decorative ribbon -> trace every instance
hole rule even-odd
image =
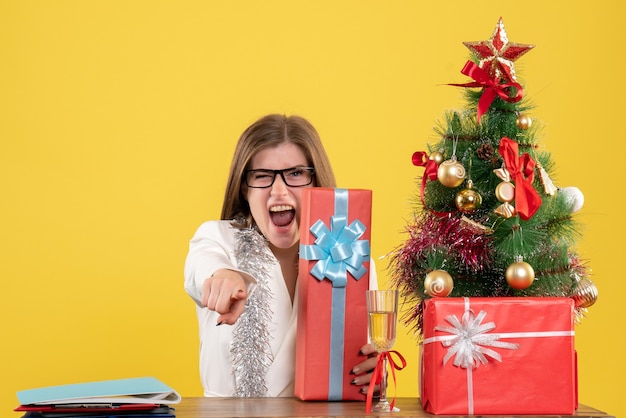
[[[438,167],[437,163],[433,160],[429,159],[427,153],[423,151],[416,151],[412,156],[412,163],[416,166],[425,167],[425,171],[422,177],[422,183],[421,187],[420,196],[422,204],[425,208],[428,208],[425,201],[425,189],[427,180],[433,181],[437,179],[437,175]],[[450,213],[443,212],[439,212],[428,209],[438,216],[446,216]]]
[[[383,380],[383,374],[386,372],[385,367],[385,359],[390,363],[394,387],[394,395],[392,400],[390,403],[390,411],[393,411],[395,405],[396,395],[395,393],[396,389],[396,383],[395,370],[402,370],[406,365],[406,360],[398,351],[392,350],[380,353],[377,358],[377,362],[371,379],[369,384],[366,401],[366,411],[369,415],[371,411],[374,389],[375,384],[381,384]],[[401,366],[394,361],[392,354],[396,355],[401,363]]]
[[[310,245],[300,244],[300,257],[306,260],[318,260],[310,271],[311,275],[320,281],[327,277],[332,283],[332,290],[330,336],[330,349],[343,350],[344,343],[345,312],[347,277],[348,272],[353,276],[355,280],[359,280],[367,271],[363,263],[369,260],[370,250],[369,241],[359,239],[366,230],[365,225],[357,219],[347,226],[348,212],[348,189],[335,189],[335,213],[330,219],[330,229],[320,220],[316,221],[310,228],[311,233],[316,237],[314,244]],[[333,355],[331,352],[329,368],[329,384],[328,399],[333,401],[342,399],[343,385],[343,354]]]
[[[331,217],[329,230],[323,221],[319,220],[310,227],[310,231],[316,238],[315,243],[311,245],[300,245],[301,257],[307,260],[318,260],[313,267],[310,272],[314,277],[321,281],[325,278],[329,279],[334,287],[345,287],[347,283],[347,275],[348,271],[357,281],[368,271],[362,264],[369,259],[370,249],[368,240],[358,240],[366,230],[365,225],[357,219],[347,226],[347,216],[336,215]]]
[[[425,188],[427,180],[433,181],[437,179],[437,175],[438,167],[437,163],[433,160],[429,159],[427,153],[423,151],[416,151],[412,156],[412,163],[416,166],[425,167],[425,171],[422,178],[421,195],[421,201],[425,204],[424,200],[424,196]]]
[[[468,397],[468,415],[474,415],[473,390],[473,380],[472,369],[488,362],[487,356],[502,362],[500,354],[483,346],[490,346],[509,349],[517,349],[519,344],[497,341],[502,338],[528,338],[551,337],[574,337],[574,330],[558,331],[516,332],[486,334],[496,328],[495,322],[481,324],[486,314],[483,310],[475,317],[470,308],[470,299],[464,296],[464,313],[461,321],[454,315],[450,315],[445,318],[454,327],[440,326],[435,326],[435,330],[447,332],[452,335],[443,335],[426,338],[423,342],[424,345],[440,341],[444,347],[449,347],[443,361],[444,366],[452,356],[457,355],[453,363],[457,367],[466,368]]]
[[[527,153],[518,158],[518,143],[506,137],[502,137],[499,147],[499,152],[502,156],[506,167],[511,177],[515,184],[515,209],[521,219],[526,220],[530,219],[535,213],[541,205],[542,201],[540,196],[534,188],[532,184],[534,176],[535,161],[531,159],[530,155]]]
[[[483,87],[483,92],[478,103],[477,121],[480,123],[482,115],[487,112],[489,108],[496,96],[508,102],[513,103],[519,102],[523,96],[523,90],[521,84],[514,82],[499,84],[497,79],[491,78],[487,72],[481,68],[476,63],[468,61],[460,72],[474,79],[474,82],[459,84],[448,84],[452,86],[465,87]],[[509,96],[508,87],[515,87],[517,91],[515,96]]]
[[[495,351],[485,347],[496,347],[510,349],[516,349],[520,346],[516,344],[498,341],[500,336],[496,334],[485,334],[497,327],[493,321],[482,325],[481,323],[487,313],[482,311],[475,317],[473,311],[467,309],[463,314],[461,322],[455,315],[446,316],[446,320],[453,326],[436,326],[435,330],[447,332],[455,336],[451,339],[442,341],[442,345],[449,348],[443,360],[444,366],[449,359],[455,356],[453,363],[456,367],[467,368],[478,367],[481,363],[485,365],[488,361],[487,357],[490,357],[500,362],[502,361],[501,355]]]

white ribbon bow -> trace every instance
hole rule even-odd
[[[498,341],[501,335],[495,334],[486,334],[497,326],[492,322],[481,324],[487,312],[482,311],[475,317],[472,310],[469,309],[464,312],[461,322],[455,315],[446,316],[446,320],[453,326],[436,326],[435,330],[446,332],[455,335],[451,338],[447,338],[441,341],[443,346],[449,348],[443,360],[444,365],[455,355],[454,366],[468,369],[478,367],[481,363],[485,365],[490,357],[500,362],[503,360],[498,352],[486,347],[495,347],[509,349],[517,349],[519,344]]]

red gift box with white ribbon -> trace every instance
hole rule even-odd
[[[538,415],[557,414],[572,415],[578,406],[576,358],[574,347],[574,303],[569,297],[525,297],[495,298],[432,298],[425,301],[423,320],[423,339],[420,358],[420,396],[424,410],[434,414],[466,415],[511,414]]]

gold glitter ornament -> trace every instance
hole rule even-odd
[[[597,301],[598,295],[598,290],[594,283],[590,279],[586,278],[580,278],[577,274],[575,277],[577,283],[573,293],[571,297],[574,301],[576,308],[587,308],[593,305]]]
[[[432,271],[427,274],[424,280],[425,293],[432,297],[446,297],[452,292],[453,288],[453,280],[450,274],[444,270],[437,269]]]
[[[458,210],[463,213],[471,213],[481,207],[482,201],[482,196],[477,191],[473,189],[473,182],[469,179],[467,183],[467,188],[462,190],[458,192],[455,198],[455,203]]]
[[[520,114],[516,120],[516,124],[517,128],[522,130],[526,130],[530,128],[532,124],[532,119],[526,115],[522,114]]]
[[[472,230],[475,234],[484,235],[490,235],[494,233],[493,229],[473,220],[468,218],[464,214],[461,218],[461,223],[466,227]]]
[[[536,165],[538,169],[538,175],[545,194],[551,196],[555,195],[558,190],[558,188],[553,182],[544,168],[539,162]]]
[[[461,185],[465,179],[466,173],[465,169],[462,164],[458,162],[454,156],[452,158],[444,161],[439,165],[437,173],[437,177],[441,184],[447,187],[453,188]]]
[[[523,257],[517,256],[515,262],[509,265],[506,271],[505,275],[507,283],[514,289],[521,290],[528,288],[533,282],[535,278],[534,268],[529,264],[523,261]]]

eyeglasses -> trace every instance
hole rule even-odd
[[[246,185],[253,188],[268,188],[273,185],[277,174],[279,174],[286,185],[292,187],[301,187],[309,185],[312,183],[315,172],[313,167],[294,167],[281,170],[258,169],[252,170],[246,170],[244,174]]]

